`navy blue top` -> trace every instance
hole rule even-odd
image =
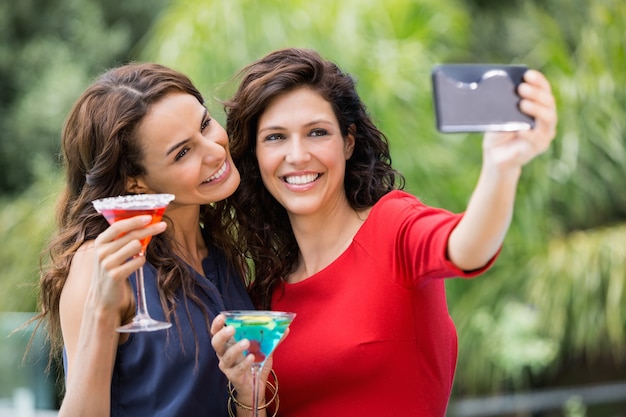
[[[218,367],[218,360],[210,342],[211,337],[201,310],[192,300],[186,305],[180,292],[176,312],[179,323],[174,322],[170,329],[151,332],[130,333],[128,341],[118,347],[111,385],[111,417],[155,417],[196,416],[216,417],[227,416],[227,379]],[[228,264],[223,254],[207,242],[209,256],[202,261],[205,277],[194,271],[194,277],[197,281],[196,294],[206,309],[211,321],[220,311],[234,309],[254,309],[253,305],[238,274]],[[164,313],[160,305],[156,279],[156,270],[151,264],[144,264],[144,276],[149,314],[157,320],[165,320]],[[194,329],[198,340],[198,358],[196,364],[196,349]],[[131,283],[135,288],[135,280],[131,278]]]

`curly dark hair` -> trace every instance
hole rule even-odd
[[[298,247],[286,211],[263,186],[255,153],[257,128],[260,117],[273,99],[282,94],[303,87],[310,88],[330,103],[344,138],[350,133],[355,136],[355,146],[353,154],[346,164],[344,186],[349,203],[355,210],[373,206],[379,199],[392,190],[404,188],[404,177],[392,167],[388,141],[384,134],[375,126],[356,90],[355,80],[332,62],[324,59],[314,50],[289,48],[272,52],[242,69],[238,76],[242,80],[233,97],[224,102],[232,157],[241,174],[241,184],[236,193],[225,201],[237,218],[240,250],[250,257],[255,271],[254,278],[249,287],[250,294],[257,307],[270,309],[271,295],[276,285],[292,271],[298,258]]]
[[[138,136],[138,127],[152,106],[171,92],[182,92],[192,95],[203,105],[204,98],[188,77],[172,69],[153,63],[131,63],[111,69],[101,75],[86,89],[73,106],[65,122],[62,134],[62,149],[66,183],[57,205],[57,230],[45,252],[49,259],[42,268],[40,283],[40,314],[35,318],[40,324],[45,323],[51,345],[51,358],[58,359],[63,343],[60,326],[59,307],[60,296],[69,272],[72,259],[78,248],[87,241],[94,239],[109,226],[105,218],[94,210],[91,202],[99,198],[127,194],[127,179],[142,175],[146,171],[142,165],[143,153]],[[146,255],[148,261],[157,268],[162,305],[167,317],[179,324],[175,311],[176,303],[190,300],[198,305],[204,313],[208,330],[211,326],[208,313],[195,294],[193,277],[189,268],[174,252],[171,226],[166,232],[153,237]],[[236,262],[235,241],[226,233],[227,227],[221,222],[229,220],[222,212],[223,203],[201,206],[199,222],[210,232],[213,243],[225,253],[242,274],[244,261]],[[180,290],[185,301],[175,298]]]

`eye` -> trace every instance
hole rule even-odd
[[[309,136],[315,137],[326,136],[328,133],[328,131],[324,129],[320,128],[317,128],[310,131]]]
[[[275,133],[273,134],[267,135],[264,139],[264,141],[276,141],[281,139],[285,139],[285,135],[279,133]]]
[[[201,125],[201,132],[203,132],[209,125],[212,119],[211,118],[207,118]]]
[[[185,156],[188,151],[189,151],[189,147],[185,147],[179,151],[176,155],[174,160],[176,161],[180,160],[183,156]]]

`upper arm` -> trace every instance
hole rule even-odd
[[[67,374],[71,372],[72,364],[77,348],[79,336],[83,318],[83,314],[90,285],[91,278],[94,268],[94,247],[93,242],[87,242],[78,249],[72,260],[69,273],[61,293],[59,308],[61,326],[63,338],[67,356]]]
[[[82,415],[97,416],[108,416],[110,412],[110,396],[112,375],[120,335],[115,330],[115,322],[120,320],[109,314],[100,314],[93,301],[96,297],[97,289],[91,285],[97,268],[93,242],[86,242],[74,255],[68,276],[61,294],[59,307],[62,333],[67,357],[66,392],[59,415],[66,416]]]

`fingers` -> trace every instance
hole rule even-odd
[[[246,382],[250,377],[250,373],[251,367],[254,362],[254,354],[245,355],[246,350],[250,348],[250,343],[246,338],[236,343],[233,337],[235,332],[234,327],[224,326],[224,316],[220,314],[213,321],[211,325],[211,330],[212,336],[211,343],[219,360],[219,367],[231,382],[236,386],[246,386]]]
[[[554,136],[556,132],[557,117],[555,96],[552,93],[550,84],[546,77],[541,73],[535,70],[528,70],[524,76],[524,81],[518,88],[518,92],[521,98],[520,105],[520,109],[525,113],[535,118],[537,130],[541,130],[544,135],[550,136]]]
[[[223,355],[218,355],[219,360],[219,368],[231,379],[245,377],[250,371],[255,358],[253,354],[245,355],[246,350],[251,346],[247,338],[239,342],[225,345],[228,346]]]
[[[237,387],[247,386],[246,380],[249,381],[251,368],[254,362],[254,354],[245,355],[246,350],[250,348],[250,342],[246,339],[240,341],[236,343],[233,338],[234,332],[234,328],[226,326],[217,331],[212,338],[211,343],[219,360],[218,366],[231,382]],[[220,326],[218,319],[218,324],[212,324],[212,331]]]
[[[147,226],[151,221],[151,216],[137,216],[116,222],[110,226],[95,239],[95,251],[96,261],[101,271],[106,271],[106,274],[113,279],[125,279],[134,271],[144,265],[145,261],[145,257],[137,257],[142,248],[140,240],[153,235],[163,232],[166,228],[166,222],[160,222]]]
[[[118,221],[114,223],[98,236],[96,240],[96,244],[106,242],[111,242],[117,240],[119,240],[120,247],[132,239],[141,239],[158,234],[164,231],[166,227],[166,222],[160,222],[147,226],[152,220],[151,216],[147,215],[141,215]]]
[[[130,276],[133,272],[142,267],[145,263],[145,257],[141,256],[135,256],[141,250],[141,246],[137,247],[137,242],[132,242],[125,247],[109,256],[104,256],[99,252],[97,252],[101,274],[105,271],[107,276],[114,280],[124,280]]]
[[[98,236],[95,241],[96,248],[99,253],[99,260],[101,261],[115,252],[119,252],[118,256],[124,260],[136,255],[140,252],[141,248],[140,240],[163,232],[166,228],[166,222],[160,222],[147,226],[151,220],[151,216],[146,216],[142,215],[118,221],[114,223]]]
[[[211,343],[218,357],[222,357],[228,348],[228,345],[227,345],[232,338],[234,334],[234,330],[232,327],[228,327],[224,325],[224,316],[220,313],[213,321],[211,325],[211,335],[212,333]]]
[[[535,155],[542,153],[547,150],[556,135],[557,118],[556,101],[549,82],[543,74],[535,70],[528,70],[524,75],[524,79],[517,89],[520,96],[520,107],[521,111],[534,118],[535,122],[534,128],[528,131],[522,131],[518,132],[518,137],[527,140],[530,147],[529,151],[528,158],[522,158],[524,163]]]
[[[234,340],[234,328],[226,326],[223,327],[215,333],[211,340],[211,343],[222,365],[227,369],[233,367],[243,359],[245,351],[249,348],[250,344],[248,340],[244,339],[237,343]],[[213,323],[211,327],[212,332],[219,325],[219,321],[217,318],[213,321],[218,320],[218,324]],[[253,359],[255,355],[247,355]]]
[[[555,109],[555,99],[552,93],[550,85],[546,78],[540,73],[533,70],[528,70],[524,78],[524,82],[519,85],[518,89],[518,93],[522,99],[520,105],[523,111],[528,112],[528,114],[535,115],[533,109],[538,108],[551,109]]]
[[[525,73],[523,77],[525,83],[535,85],[543,89],[550,91],[551,89],[550,84],[546,77],[542,73],[538,71],[533,69],[528,69]]]
[[[218,314],[214,319],[212,323],[211,324],[211,335],[214,336],[224,327],[225,323],[225,318],[223,314]],[[213,344],[213,338],[212,340],[212,344],[215,350],[215,344]]]

